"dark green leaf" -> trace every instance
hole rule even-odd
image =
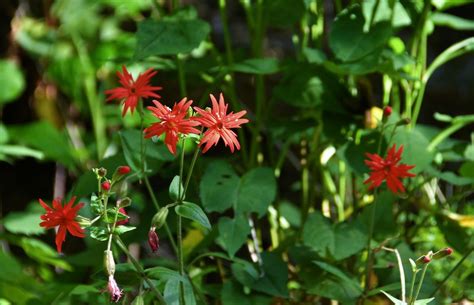
[[[429,166],[434,157],[433,153],[427,150],[429,143],[428,139],[421,133],[415,129],[410,130],[404,129],[398,129],[394,136],[392,141],[390,145],[396,144],[397,150],[402,144],[404,148],[402,156],[402,163],[416,166],[409,172],[419,173]]]
[[[255,168],[244,175],[241,179],[238,194],[237,204],[235,207],[235,211],[240,213],[255,212],[261,217],[265,214],[268,208],[275,198],[276,196],[276,180],[272,169],[268,168]]]
[[[155,267],[146,269],[145,271],[146,273],[150,278],[157,279],[164,281],[174,280],[181,281],[185,281],[184,277],[180,275],[178,271],[174,270],[164,267],[158,266],[160,267]]]
[[[108,240],[109,236],[107,228],[103,227],[93,226],[89,228],[91,238],[95,239],[99,241],[104,241]]]
[[[221,295],[222,304],[225,305],[251,305],[249,298],[244,292],[241,286],[237,284],[230,280],[224,282],[222,286]]]
[[[325,54],[322,50],[309,48],[305,47],[303,50],[303,54],[304,54],[309,63],[319,64],[323,64],[327,59],[326,55]]]
[[[41,234],[45,232],[44,228],[39,225],[41,221],[40,217],[43,213],[40,211],[25,211],[21,212],[12,212],[8,214],[2,221],[3,225],[7,231],[18,234],[35,235]]]
[[[199,206],[193,203],[189,202],[184,202],[181,204],[176,206],[175,208],[175,212],[179,215],[197,222],[203,226],[204,227],[210,230],[211,229],[211,225],[206,214],[205,213]]]
[[[288,281],[288,268],[287,263],[284,262],[281,257],[281,254],[270,252],[262,252],[263,270],[263,276],[259,277],[252,287],[255,290],[266,293],[272,296],[277,296],[286,298],[288,295],[287,283]]]
[[[116,226],[116,228],[114,230],[114,234],[120,235],[122,234],[136,229],[137,228],[132,226],[118,225],[120,226]]]
[[[355,61],[371,53],[384,45],[391,36],[392,32],[391,27],[389,22],[380,22],[372,25],[369,31],[364,30],[365,20],[359,5],[354,5],[345,9],[338,14],[333,23],[329,37],[329,44],[337,58],[343,61]]]
[[[148,20],[143,21],[138,24],[137,39],[137,45],[134,56],[138,59],[143,59],[149,56],[170,55],[174,55],[180,53],[187,53],[198,47],[202,41],[206,38],[210,31],[210,27],[206,22],[199,19],[192,20],[169,19],[160,21]]]
[[[174,279],[169,279],[166,283],[164,293],[164,297],[167,305],[180,305],[179,299],[180,287],[179,289],[180,283],[184,283],[183,284],[184,296],[184,300],[186,305],[196,305],[196,301],[191,283],[186,279],[182,282],[180,280],[172,278]]]
[[[236,262],[231,265],[232,273],[235,279],[243,285],[247,287],[252,287],[253,285],[259,277],[258,271],[256,269],[253,264],[247,261],[238,261],[240,262]]]
[[[263,3],[265,21],[266,21],[268,25],[274,26],[280,28],[288,27],[297,24],[303,16],[305,10],[305,6],[303,0],[264,0],[264,5]]]
[[[229,164],[223,161],[215,161],[209,165],[202,178],[200,185],[200,199],[206,211],[211,212],[215,211],[218,212],[223,212],[237,203],[237,197],[239,178],[235,172]]]
[[[221,247],[225,249],[231,258],[233,258],[236,252],[245,242],[250,231],[250,227],[247,220],[245,216],[241,215],[235,215],[237,216],[233,219],[226,217],[220,218],[218,225],[219,234],[217,242]]]
[[[65,270],[72,271],[72,268],[67,262],[60,258],[56,250],[51,247],[47,244],[39,240],[31,238],[22,238],[20,243],[22,248],[29,257],[38,262],[48,264]]]

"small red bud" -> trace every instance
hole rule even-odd
[[[106,181],[101,184],[101,188],[106,191],[109,191],[111,187],[111,185],[109,181]]]
[[[129,166],[119,166],[117,170],[120,175],[125,175],[129,173],[130,173],[131,169]]]
[[[118,221],[116,223],[117,226],[122,225],[124,225],[128,223],[129,219],[127,217],[126,219]],[[128,216],[128,214],[127,214],[125,209],[123,208],[119,208],[119,211],[120,213],[126,215],[124,216]]]
[[[152,252],[157,252],[159,248],[159,238],[156,232],[154,227],[151,227],[148,234],[148,242]]]
[[[427,255],[424,255],[420,257],[416,260],[416,265],[423,265],[431,262],[431,258]]]
[[[454,251],[450,248],[448,248],[444,249],[444,250],[447,255],[451,255],[453,252]]]
[[[386,106],[385,108],[384,106],[383,112],[383,116],[385,117],[389,117],[392,113],[392,107],[388,106]]]
[[[428,256],[424,255],[426,256],[423,256],[423,261],[425,264],[430,262],[431,260]]]
[[[452,249],[448,247],[440,250],[433,254],[433,259],[441,259],[452,254],[453,252],[453,250]]]

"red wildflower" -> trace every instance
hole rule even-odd
[[[244,110],[234,114],[233,112],[227,113],[228,104],[225,103],[223,96],[221,92],[218,103],[212,93],[210,96],[212,103],[212,110],[210,109],[206,111],[198,107],[194,107],[195,111],[202,115],[193,119],[198,122],[203,126],[208,128],[201,140],[200,145],[206,144],[203,150],[203,154],[212,146],[217,144],[220,138],[223,139],[225,146],[229,146],[232,153],[234,152],[234,147],[240,150],[240,145],[237,139],[237,136],[235,132],[230,129],[235,128],[240,128],[240,124],[248,123],[248,119],[242,118],[247,112]]]
[[[132,75],[128,71],[125,66],[122,66],[123,75],[117,70],[117,75],[122,86],[105,91],[105,95],[109,95],[107,101],[115,99],[125,100],[122,115],[123,117],[125,115],[128,109],[131,109],[132,115],[140,98],[146,98],[151,97],[158,98],[162,97],[154,92],[154,91],[163,89],[162,87],[150,86],[150,80],[157,72],[150,68],[138,76],[134,82]]]
[[[405,192],[403,185],[398,178],[411,177],[416,176],[408,171],[416,166],[413,165],[399,164],[403,150],[403,145],[401,145],[397,152],[395,143],[389,150],[385,159],[384,159],[377,154],[373,154],[367,153],[366,156],[370,159],[365,161],[366,164],[371,170],[370,176],[363,184],[370,183],[369,190],[380,186],[385,179],[388,187],[393,193],[397,193],[398,191]]]
[[[118,221],[116,223],[117,226],[124,225],[128,223],[129,219],[127,217],[126,219]],[[123,208],[119,208],[119,211],[120,213],[126,215],[124,216],[128,216],[128,214],[127,214],[125,209]]]
[[[151,227],[148,234],[148,242],[152,252],[157,252],[159,248],[159,238],[155,230],[156,229],[155,227]]]
[[[164,133],[166,134],[165,139],[165,143],[172,154],[176,154],[176,146],[179,139],[179,134],[189,134],[191,133],[198,134],[201,132],[193,126],[199,126],[199,122],[186,118],[189,108],[192,103],[192,100],[187,101],[187,98],[183,98],[179,103],[175,103],[172,110],[166,106],[155,100],[153,102],[156,107],[151,106],[146,108],[152,112],[154,116],[161,120],[160,122],[152,124],[152,125],[144,130],[145,134],[145,138],[149,138],[153,136],[159,136]]]
[[[385,118],[389,117],[392,113],[393,112],[392,107],[388,106],[384,107],[383,111],[383,115]]]
[[[81,203],[73,206],[76,197],[72,197],[70,201],[65,205],[63,206],[60,199],[54,199],[52,203],[52,208],[39,198],[39,202],[46,211],[45,215],[41,215],[42,222],[39,225],[46,228],[52,228],[59,226],[56,236],[56,241],[57,251],[61,254],[62,245],[66,237],[66,229],[72,235],[77,237],[84,238],[84,231],[75,219],[78,211],[85,204]]]

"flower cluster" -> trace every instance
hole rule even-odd
[[[242,118],[246,114],[245,110],[234,113],[233,112],[227,113],[228,107],[221,92],[218,102],[211,93],[210,97],[212,105],[212,109],[202,109],[198,107],[193,107],[194,111],[199,115],[193,116],[191,108],[193,101],[189,100],[185,97],[179,102],[174,104],[172,108],[167,107],[157,100],[153,100],[154,105],[146,108],[160,121],[153,124],[144,130],[145,138],[158,137],[164,134],[165,138],[164,141],[168,149],[172,154],[176,154],[176,149],[180,136],[192,134],[200,134],[203,132],[195,127],[200,126],[207,129],[203,134],[199,144],[200,146],[204,145],[202,152],[205,153],[213,146],[217,145],[221,138],[225,145],[229,147],[232,153],[236,150],[240,150],[240,144],[237,138],[237,134],[231,129],[240,128],[242,124],[248,123],[248,119]],[[160,90],[162,87],[154,87],[149,84],[151,77],[157,73],[148,70],[135,81],[125,67],[122,67],[123,74],[116,72],[123,87],[120,87],[106,91],[108,101],[115,99],[125,100],[122,115],[124,116],[129,108],[132,113],[137,106],[139,99],[150,97],[160,98],[161,97],[152,90]]]

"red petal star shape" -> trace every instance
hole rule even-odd
[[[194,110],[201,116],[193,118],[203,126],[208,128],[204,134],[199,145],[206,144],[203,150],[203,153],[207,152],[213,145],[215,146],[221,138],[224,142],[225,146],[228,146],[233,154],[234,149],[240,150],[240,145],[235,132],[230,129],[242,127],[239,125],[250,122],[245,118],[240,118],[247,114],[245,110],[239,112],[234,114],[233,112],[227,113],[228,104],[225,103],[223,96],[221,92],[218,103],[216,99],[212,94],[210,96],[212,104],[212,109],[204,110],[198,107],[194,107]]]
[[[401,156],[403,152],[403,145],[401,145],[397,152],[395,143],[389,150],[385,159],[377,154],[365,153],[369,160],[365,160],[366,165],[371,169],[370,177],[364,181],[364,184],[370,183],[369,190],[379,187],[385,180],[388,187],[393,193],[397,194],[399,192],[405,192],[405,189],[399,178],[412,177],[416,175],[408,172],[411,169],[415,167],[414,165],[398,164],[401,160]]]
[[[176,148],[179,138],[179,134],[198,134],[201,132],[194,127],[200,125],[197,121],[187,118],[188,111],[193,101],[191,100],[187,101],[187,98],[183,98],[179,103],[175,103],[172,109],[166,106],[155,100],[153,102],[156,107],[151,106],[146,108],[153,112],[151,113],[161,121],[157,123],[154,123],[149,127],[144,130],[146,139],[154,136],[159,136],[164,133],[165,135],[165,143],[172,154],[176,154]]]
[[[160,87],[150,85],[150,80],[157,72],[150,68],[138,76],[134,81],[132,76],[128,71],[125,66],[122,66],[122,74],[117,70],[117,75],[122,86],[112,89],[104,91],[108,96],[106,101],[110,101],[115,99],[124,100],[124,107],[122,113],[123,117],[130,108],[132,115],[140,98],[146,98],[151,97],[158,98],[162,97],[154,92],[154,91],[163,89]]]
[[[39,217],[44,221],[39,225],[48,229],[59,226],[56,236],[56,241],[57,250],[60,254],[62,251],[62,244],[65,240],[67,230],[72,235],[77,237],[84,238],[84,231],[75,219],[80,208],[82,208],[84,204],[80,203],[73,207],[76,197],[72,197],[70,201],[65,205],[63,206],[60,199],[54,199],[52,203],[52,207],[48,206],[42,199],[38,199],[41,205],[45,210],[47,212]]]

